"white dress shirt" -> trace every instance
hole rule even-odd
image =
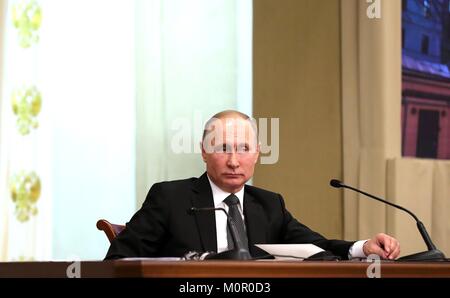
[[[216,220],[217,249],[217,253],[228,250],[227,229],[227,219],[225,213],[216,210],[215,216]],[[215,208],[223,208],[228,212],[229,208],[228,205],[223,202],[231,193],[225,192],[211,181],[211,179],[207,175],[212,191]],[[368,240],[362,240],[354,243],[352,247],[349,250],[349,259],[354,258],[364,258],[366,257],[363,251],[363,244]],[[243,220],[245,226],[245,220],[243,212],[244,194],[245,185],[241,190],[236,193],[235,194],[239,200],[239,205],[238,207]]]
[[[228,250],[227,229],[227,219],[225,213],[220,211],[215,211],[216,224],[217,246],[217,252],[220,252]],[[231,193],[225,192],[212,182],[208,175],[208,179],[210,183],[213,195],[214,205],[215,208],[224,208],[228,213],[229,209],[228,205],[223,202]],[[239,199],[239,203],[238,208],[243,220],[245,226],[245,219],[243,213],[244,191],[244,187],[234,195]]]

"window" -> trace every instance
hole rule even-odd
[[[431,17],[431,6],[430,4],[431,0],[423,0],[423,15],[427,18]]]
[[[426,55],[427,53],[428,55],[429,43],[429,37],[427,35],[423,35],[422,37],[421,44],[421,53]]]
[[[402,28],[401,42],[402,50],[405,46],[405,29]]]

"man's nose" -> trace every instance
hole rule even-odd
[[[231,152],[228,159],[227,164],[229,167],[234,169],[239,167],[239,161],[238,161],[236,152]]]

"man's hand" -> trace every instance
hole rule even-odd
[[[381,258],[388,259],[393,259],[397,258],[400,253],[400,245],[398,241],[394,238],[390,236],[383,233],[379,233],[372,238],[365,242],[363,246],[363,251],[366,256],[370,256],[368,255],[373,254],[379,255]]]

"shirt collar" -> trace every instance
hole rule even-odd
[[[209,176],[210,175],[207,175],[212,191],[213,195],[214,205],[216,207],[225,203],[222,202],[232,193],[226,192],[224,191],[215,184],[212,181]],[[244,200],[244,192],[245,184],[237,193],[233,193],[238,197],[241,207],[242,208]]]

